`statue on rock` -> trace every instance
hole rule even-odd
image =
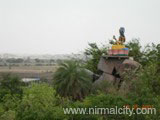
[[[126,39],[125,38],[124,31],[125,33],[125,28],[124,27],[120,27],[119,32],[120,35],[118,41],[115,36],[114,34],[113,39],[115,40],[117,41],[113,44],[115,45],[123,45]]]

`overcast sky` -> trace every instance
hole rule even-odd
[[[83,49],[87,47],[88,42],[95,42],[99,44],[104,43],[108,44],[108,39],[111,39],[113,35],[119,36],[118,30],[121,26],[125,27],[126,31],[125,36],[126,34],[127,42],[133,38],[140,38],[140,42],[143,44],[151,43],[152,42],[156,43],[160,43],[160,0],[0,0],[0,53],[16,53],[21,54],[25,53],[30,54],[55,54],[74,53],[85,50]]]

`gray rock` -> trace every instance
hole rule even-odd
[[[101,57],[99,62],[98,65],[98,69],[106,73],[111,74],[112,74],[112,72],[114,68],[114,64],[111,62],[107,62],[109,61],[105,60],[105,58]]]
[[[107,81],[109,83],[113,84],[115,82],[116,78],[112,75],[104,73],[103,73],[98,80],[95,81],[95,85],[96,83],[97,85],[102,83],[103,82]]]
[[[139,68],[141,65],[137,62],[133,60],[128,59],[124,60],[124,62],[122,64],[130,68]]]
[[[141,65],[137,62],[133,60],[129,59],[126,57],[108,57],[102,56],[98,64],[98,69],[102,71],[103,73],[93,84],[94,87],[101,88],[106,88],[103,90],[105,90],[110,87],[114,87],[116,89],[120,89],[124,91],[127,89],[126,84],[123,80],[123,79],[126,74],[123,73],[128,72],[131,70],[131,71],[134,70],[133,72],[137,70]]]

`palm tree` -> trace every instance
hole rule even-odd
[[[55,71],[53,82],[55,87],[57,91],[60,95],[60,96],[72,98],[74,100],[81,100],[84,96],[88,94],[91,88],[91,82],[92,84],[91,77],[88,73],[84,68],[82,68],[81,64],[77,61],[69,60],[71,61],[65,61],[62,63],[60,63],[60,66],[56,72]]]

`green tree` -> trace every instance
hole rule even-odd
[[[115,108],[117,106],[119,108],[123,108],[123,106],[129,104],[127,105],[132,105],[132,101],[131,101],[128,99],[117,94],[118,95],[107,94],[100,92],[99,93],[95,95],[95,94],[87,96],[83,101],[84,102],[78,102],[80,101],[75,102],[71,105],[73,109],[74,108],[87,108],[87,111],[85,112],[89,112],[90,107],[93,110],[90,110],[90,114],[85,115],[83,114],[70,115],[70,119],[81,120],[133,120],[133,119],[134,116],[129,117],[131,116],[123,114],[122,115],[118,114],[111,114],[107,113],[107,109],[106,111],[103,109],[108,108],[108,109],[112,108]],[[95,108],[102,108],[103,110],[101,111]],[[98,113],[99,111],[99,115]]]
[[[154,107],[152,108],[156,108],[156,115],[152,114],[144,115],[143,114],[134,116],[138,119],[150,120],[151,119],[156,120],[160,118],[160,112],[159,114],[160,104],[159,102],[160,98],[159,90],[160,88],[160,84],[159,67],[158,67],[159,65],[155,62],[150,62],[142,68],[137,71],[137,72],[133,74],[135,75],[131,75],[131,73],[126,74],[126,75],[123,82],[127,83],[126,84],[124,91],[126,91],[126,95],[125,96],[131,100],[132,100],[134,104],[139,105],[137,106],[141,108],[144,105],[150,105]],[[120,91],[118,92],[121,94],[122,91]]]
[[[141,50],[142,46],[140,44],[139,39],[133,39],[127,43],[126,46],[128,49],[129,47],[129,56],[135,57],[134,58],[134,60],[141,63],[141,61],[143,54]]]
[[[3,113],[0,113],[0,120],[15,120],[16,116],[16,111],[18,106],[21,101],[21,100],[17,94],[16,95],[6,94],[3,98],[3,102],[0,103],[1,108],[0,111],[1,112]]]
[[[84,96],[88,94],[91,88],[91,77],[82,66],[78,61],[74,61],[70,60],[71,61],[65,61],[59,64],[60,67],[58,69],[55,73],[54,76],[53,81],[55,88],[60,95],[64,97],[68,97],[74,99],[72,100],[77,100],[77,99],[81,100]]]
[[[107,46],[103,45],[102,47],[97,47],[99,46],[95,43],[89,43],[88,46],[89,44],[89,48],[85,49],[85,55],[86,55],[90,58],[87,60],[86,67],[86,68],[97,74],[99,73],[98,69],[97,68],[98,63],[102,55],[105,54],[103,55],[107,54]]]
[[[158,62],[160,62],[159,59],[160,61],[160,44],[157,44],[157,45],[153,43],[150,45],[148,43],[147,47],[146,45],[143,51],[143,64],[146,65],[151,62],[153,63]]]
[[[63,113],[63,110],[61,104],[63,104],[59,101],[61,101],[57,95],[56,97],[56,92],[52,87],[47,84],[42,83],[40,84],[33,84],[30,86],[25,88],[24,90],[24,94],[21,102],[18,107],[16,115],[16,119],[19,120],[60,120],[65,118],[66,117]]]
[[[22,83],[19,77],[18,76],[14,76],[10,74],[4,74],[0,80],[0,99],[2,100],[3,97],[7,94],[12,94],[10,95],[19,94],[21,96],[23,93],[22,87]]]

